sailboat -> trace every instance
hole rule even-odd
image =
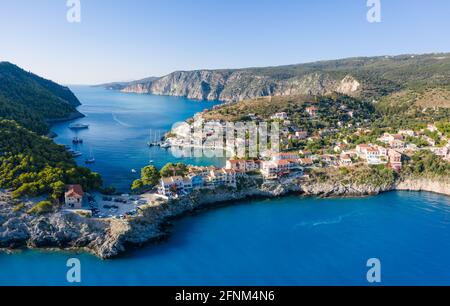
[[[154,162],[152,159],[152,151],[151,153],[152,149],[153,148],[149,148],[149,164],[153,164]]]
[[[90,157],[87,159],[85,161],[86,164],[94,164],[96,161],[92,153],[92,148],[90,151]]]

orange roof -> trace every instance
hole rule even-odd
[[[287,160],[278,160],[280,161],[276,161],[275,164],[278,165],[287,165],[291,164],[291,161]]]
[[[366,150],[369,152],[378,152],[379,150],[380,149],[370,147]]]
[[[314,163],[312,159],[310,158],[301,158],[300,161],[302,164],[312,164]]]
[[[359,145],[358,146],[358,147],[363,148],[370,148],[370,146],[366,144],[361,144]]]
[[[78,197],[82,197],[84,196],[84,192],[81,185],[70,185],[68,186],[68,190],[65,194],[66,197],[71,197],[75,196]]]

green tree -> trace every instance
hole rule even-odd
[[[144,186],[144,184],[142,180],[140,179],[133,181],[132,188],[131,186],[132,191],[136,191],[142,189]]]
[[[185,164],[181,163],[176,164],[172,163],[168,163],[161,169],[160,173],[161,177],[180,176],[184,176],[186,175],[188,171],[188,167]]]
[[[147,166],[143,168],[141,172],[141,180],[143,184],[143,185],[152,186],[157,185],[159,181],[160,177],[160,175],[158,171],[155,166]]]

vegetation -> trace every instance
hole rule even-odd
[[[41,201],[28,211],[27,213],[31,215],[34,214],[44,214],[49,212],[52,211],[53,207],[53,203],[49,201]]]
[[[66,152],[64,147],[57,145],[49,139],[38,135],[18,125],[16,122],[7,120],[0,120],[0,188],[10,189],[14,190],[12,195],[16,198],[27,196],[30,197],[49,194],[51,199],[56,202],[60,199],[64,192],[66,184],[81,184],[85,190],[90,190],[99,188],[103,183],[99,174],[93,173],[87,168],[78,167],[70,154]]]
[[[78,100],[71,91],[67,88],[33,74],[25,71],[14,65],[6,62],[0,62],[0,118],[15,120],[17,122],[28,129],[40,134],[44,134],[48,132],[48,128],[46,120],[55,120],[67,118],[74,114],[78,114],[75,108],[80,104]]]
[[[133,191],[140,190],[147,187],[155,186],[158,184],[161,177],[159,172],[158,171],[155,166],[146,166],[148,167],[144,167],[141,171],[141,178],[139,179],[134,181],[131,188]]]
[[[368,185],[374,187],[380,187],[392,185],[395,181],[398,175],[394,171],[383,166],[375,166],[359,165],[354,167],[336,169],[334,168],[318,169],[313,170],[311,174],[311,180],[319,182],[338,182],[345,185],[353,184],[360,185]]]
[[[450,164],[442,159],[431,152],[427,151],[419,151],[414,154],[405,164],[401,175],[408,176],[412,175],[415,176],[429,175],[432,176],[450,176]]]
[[[354,125],[376,117],[375,109],[372,103],[362,101],[348,96],[335,94],[333,95],[320,97],[316,96],[296,96],[270,97],[248,100],[233,104],[228,104],[205,113],[203,117],[207,121],[213,120],[230,121],[251,121],[250,114],[254,115],[264,121],[270,121],[271,116],[277,113],[282,112],[287,113],[293,123],[299,128],[303,130],[313,132],[323,128],[338,128],[340,123],[344,123]],[[310,106],[315,106],[319,108],[318,116],[312,119],[305,109]]]
[[[175,164],[173,163],[169,163],[163,167],[160,171],[160,176],[163,177],[179,176],[183,176],[187,175],[188,171],[188,166],[183,163],[179,163]]]

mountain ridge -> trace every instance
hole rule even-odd
[[[181,96],[199,100],[218,100],[226,102],[236,102],[244,100],[267,96],[316,95],[324,95],[332,93],[339,93],[366,99],[377,99],[405,89],[450,85],[450,53],[432,53],[420,55],[410,54],[392,56],[357,57],[300,64],[279,66],[233,69],[210,69],[187,71],[177,71],[160,78],[130,82],[114,89],[130,93],[153,94],[158,95]]]

